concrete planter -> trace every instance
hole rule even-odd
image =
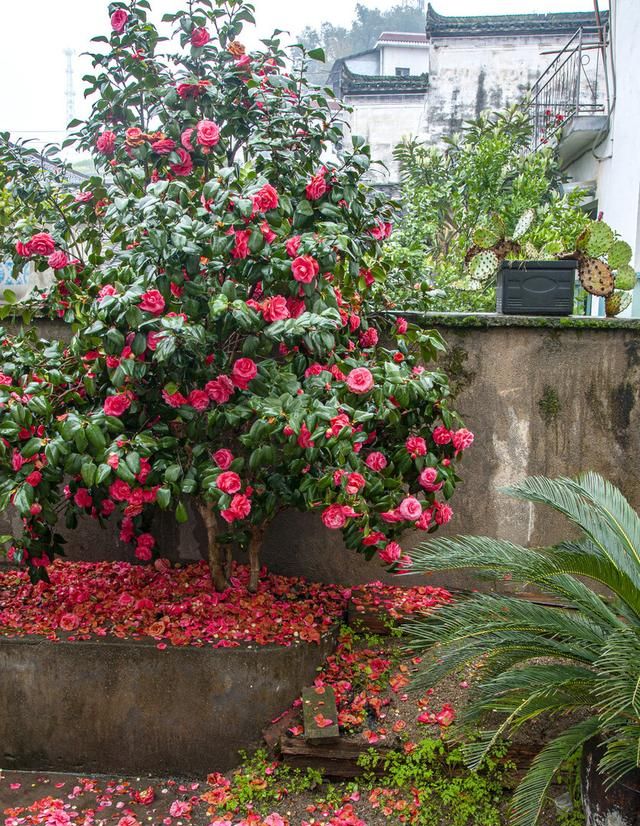
[[[498,275],[496,296],[498,313],[509,314],[564,316],[572,315],[573,310],[573,301],[577,264],[575,260],[562,260],[558,261],[503,261]]]
[[[0,639],[0,765],[4,768],[163,775],[202,775],[215,770],[224,771],[237,764],[237,751],[259,742],[261,729],[290,704],[313,679],[317,669],[335,646],[335,635],[329,634],[318,644],[301,643],[290,647],[264,646],[214,649],[210,647],[170,647],[160,652],[154,643],[108,639],[86,642],[50,642],[40,638]]]
[[[582,774],[582,795],[586,818],[586,826],[640,826],[640,770],[633,772],[609,789],[605,788],[604,777],[596,770],[604,749],[593,739],[586,744],[583,751]]]

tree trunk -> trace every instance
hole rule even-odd
[[[215,513],[211,505],[205,501],[199,500],[197,503],[198,510],[202,516],[207,531],[208,543],[208,561],[212,583],[218,592],[224,591],[229,585],[223,562],[223,558],[222,549],[217,541],[218,527]]]
[[[248,587],[249,593],[256,593],[258,589],[260,566],[260,552],[265,531],[264,526],[255,526],[251,534],[248,550],[249,552],[250,576]]]

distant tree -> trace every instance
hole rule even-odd
[[[369,8],[359,3],[356,7],[356,16],[350,28],[334,25],[330,22],[324,21],[319,28],[306,27],[299,36],[299,41],[309,49],[322,48],[326,56],[326,65],[315,61],[310,68],[310,78],[317,83],[324,83],[334,61],[345,56],[372,48],[383,31],[423,32],[425,28],[425,0],[406,0],[385,11],[375,8]]]

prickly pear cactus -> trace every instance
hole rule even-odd
[[[522,248],[522,252],[523,256],[526,260],[537,260],[541,257],[541,252],[530,242],[528,241],[523,244]]]
[[[635,287],[637,279],[636,273],[633,267],[632,267],[627,264],[619,267],[615,276],[615,286],[617,290],[631,290]]]
[[[563,244],[561,240],[554,240],[546,243],[542,249],[542,253],[545,259],[552,258],[561,255],[566,251]]]
[[[613,270],[618,270],[627,265],[629,265],[632,257],[632,247],[625,241],[616,239],[607,252],[607,262]]]
[[[535,218],[535,209],[527,209],[520,217],[513,232],[512,237],[513,240],[518,240],[530,229],[534,222]]]
[[[614,317],[624,310],[630,305],[632,298],[630,293],[616,290],[613,294],[606,298],[605,303],[605,312],[607,317]]]
[[[612,272],[608,265],[596,258],[584,257],[580,262],[578,269],[578,273],[580,281],[585,290],[590,293],[597,296],[609,296],[613,293],[614,287],[614,280]]]
[[[613,245],[615,240],[615,235],[612,229],[604,222],[598,221],[591,224],[586,244],[586,251],[589,256],[596,258],[606,255]]]
[[[470,275],[475,279],[482,282],[491,279],[498,271],[500,264],[500,260],[496,254],[489,250],[484,250],[473,257],[470,263],[469,268]]]
[[[484,227],[478,227],[473,234],[473,240],[474,244],[482,249],[489,249],[495,246],[499,242],[500,238],[496,232],[491,229]]]

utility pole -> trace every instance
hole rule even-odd
[[[66,57],[66,80],[65,87],[66,109],[67,125],[75,116],[75,98],[74,81],[73,60],[75,53],[74,49],[67,48],[63,50]]]

